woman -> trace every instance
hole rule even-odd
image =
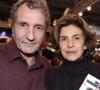
[[[93,32],[92,31],[88,24],[80,17],[79,16],[70,14],[62,17],[58,20],[56,25],[55,27],[54,36],[57,43],[59,52],[60,58],[63,62],[63,64],[59,66],[50,68],[47,72],[46,77],[46,82],[47,90],[82,90],[80,89],[79,89],[83,83],[83,82],[88,74],[90,74],[94,76],[99,79],[100,79],[100,64],[93,63],[91,62],[92,58],[91,57],[91,53],[93,53],[96,46],[96,34]]]

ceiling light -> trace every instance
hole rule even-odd
[[[89,11],[91,11],[92,7],[90,6],[88,6],[87,9]]]
[[[83,16],[83,13],[81,12],[77,15],[82,16]]]
[[[57,21],[56,18],[53,22],[53,26],[55,26]]]

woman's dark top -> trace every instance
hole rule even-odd
[[[86,57],[80,60],[74,61],[75,62],[68,61],[63,59],[64,63],[62,65],[55,67],[50,68],[47,72],[46,75],[46,82],[47,90],[79,90],[80,87],[84,80],[88,73],[89,74],[90,74],[94,76],[99,79],[100,79],[100,64],[95,63],[91,62],[89,58],[86,56],[84,56]]]

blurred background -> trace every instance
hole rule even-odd
[[[69,12],[77,14],[84,18],[89,24],[90,26],[97,35],[97,48],[95,48],[96,54],[100,56],[99,53],[100,55],[100,0],[46,0],[49,7],[51,20],[51,25],[48,30],[47,33],[47,39],[44,47],[45,47],[46,51],[45,49],[44,52],[48,52],[49,51],[47,50],[52,51],[48,53],[55,53],[56,52],[55,47],[56,47],[54,43],[52,38],[52,34],[53,28],[56,23],[56,20],[62,16],[63,15]],[[14,3],[18,0],[0,0],[0,43],[5,43],[9,41],[13,35],[11,30],[10,17],[10,11],[13,3]],[[43,53],[45,56],[49,56],[50,55]],[[58,61],[56,64],[57,64],[60,62]],[[51,57],[52,57],[54,56],[50,56]],[[57,56],[56,54],[55,56]],[[50,57],[48,57],[46,57],[48,58]]]

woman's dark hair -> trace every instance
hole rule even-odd
[[[88,53],[93,52],[96,46],[96,33],[94,33],[87,22],[81,17],[77,15],[71,14],[67,14],[66,16],[62,16],[56,23],[55,29],[54,32],[54,37],[56,41],[58,46],[60,45],[58,45],[59,43],[59,38],[62,27],[69,26],[70,25],[74,25],[81,29],[83,33],[85,42],[85,44],[87,47],[86,52]]]

